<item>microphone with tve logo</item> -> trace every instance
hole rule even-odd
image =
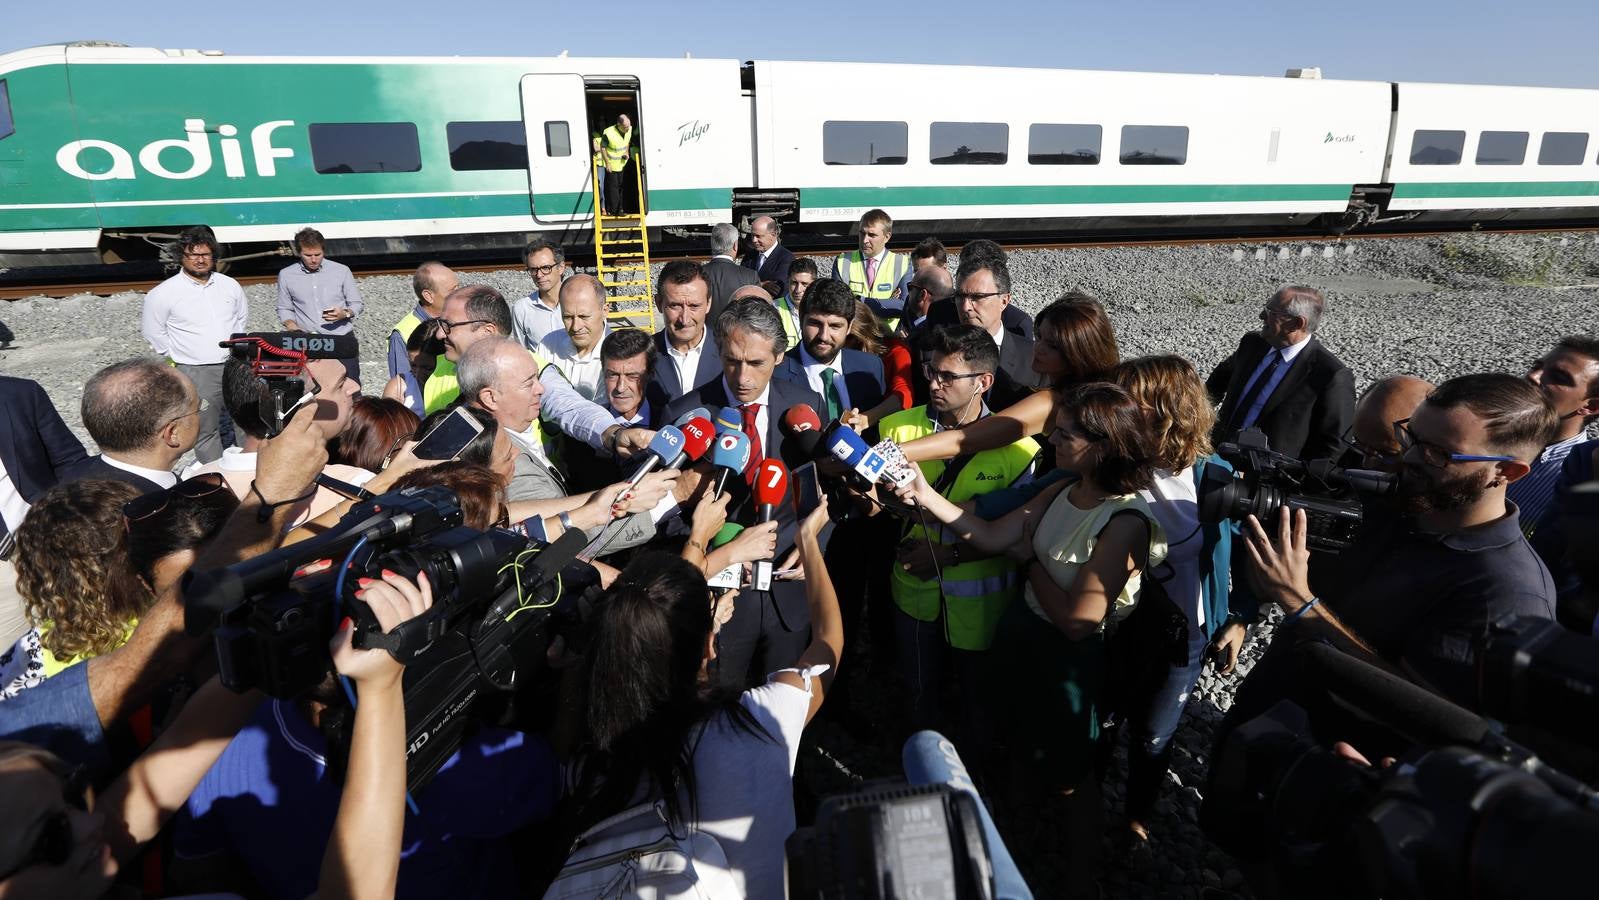
[[[758,524],[772,521],[776,509],[785,499],[788,489],[788,471],[778,460],[767,458],[758,463],[753,486],[753,496],[759,510]],[[758,590],[770,590],[772,577],[772,560],[756,561],[751,586]]]

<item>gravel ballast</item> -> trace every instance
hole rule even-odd
[[[1599,237],[1588,233],[1497,235],[1467,233],[1444,237],[1138,248],[1019,250],[1010,255],[1015,300],[1030,313],[1069,289],[1085,290],[1102,298],[1115,324],[1123,357],[1171,352],[1187,356],[1205,376],[1235,347],[1243,332],[1258,326],[1258,314],[1274,288],[1288,282],[1321,287],[1329,301],[1318,337],[1355,372],[1357,388],[1389,374],[1408,373],[1436,382],[1459,374],[1487,371],[1521,372],[1562,335],[1599,333]],[[1212,727],[1230,704],[1235,686],[1259,657],[1272,626],[1258,626],[1232,676],[1202,675],[1177,734],[1172,776],[1153,827],[1153,852],[1134,867],[1107,866],[1106,896],[1197,898],[1205,887],[1237,889],[1242,879],[1228,859],[1205,840],[1196,823]],[[1,374],[30,378],[42,383],[68,424],[93,449],[78,416],[82,385],[93,372],[110,363],[149,351],[139,333],[140,294],[33,299],[0,304]],[[859,744],[838,726],[823,724],[805,768],[808,780],[822,792],[846,788],[857,778],[880,778],[898,773],[898,748]],[[365,393],[378,394],[385,374],[384,349],[391,326],[414,305],[408,277],[376,276],[359,279],[366,311],[358,322]],[[525,272],[463,273],[461,283],[490,283],[512,298],[531,288]],[[252,329],[274,329],[274,285],[248,287]],[[1026,866],[1038,896],[1054,896],[1060,873],[1043,857]],[[1120,780],[1108,787],[1111,823],[1120,811]],[[818,259],[825,274],[831,260]]]

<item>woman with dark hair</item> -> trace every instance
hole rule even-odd
[[[1013,605],[1000,623],[992,649],[992,686],[1007,741],[1015,762],[1015,796],[1022,803],[1052,794],[1066,802],[1069,825],[1065,853],[1089,855],[1066,867],[1086,886],[1093,876],[1092,858],[1100,840],[1097,818],[1101,811],[1094,770],[1101,688],[1104,679],[1106,630],[1125,617],[1137,602],[1142,575],[1166,556],[1165,536],[1145,501],[1136,494],[1152,485],[1155,455],[1143,410],[1125,389],[1113,384],[1092,381],[1069,389],[1057,397],[1055,425],[1049,436],[1061,468],[1077,475],[1054,485],[1014,511],[990,523],[945,499],[920,476],[901,493],[981,552],[1029,564],[1023,603]]]
[[[965,428],[945,430],[907,443],[902,449],[910,461],[946,459],[1007,446],[1024,437],[1044,433],[1052,416],[1056,395],[1074,385],[1106,379],[1119,361],[1115,330],[1101,303],[1087,293],[1069,292],[1039,312],[1035,318],[1035,339],[1032,369],[1049,380],[1051,388],[1038,391],[992,415],[982,418]]]
[[[349,421],[329,446],[330,463],[350,465],[375,473],[381,471],[389,458],[401,443],[416,433],[420,421],[417,415],[399,401],[387,398],[360,396],[354,400]]]
[[[811,615],[812,643],[791,668],[771,674],[766,684],[739,694],[715,689],[708,670],[716,659],[717,634],[713,599],[701,570],[684,559],[653,551],[639,554],[596,606],[586,653],[578,674],[586,702],[581,753],[572,769],[578,823],[585,828],[641,803],[660,803],[675,835],[694,830],[717,838],[744,897],[781,897],[784,893],[784,842],[796,826],[791,783],[801,732],[823,703],[843,647],[841,616],[816,535],[828,519],[825,504],[802,523],[797,533]]]

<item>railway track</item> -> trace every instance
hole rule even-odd
[[[1001,243],[1006,251],[1023,250],[1118,248],[1243,244],[1272,244],[1335,243],[1387,239],[1415,239],[1457,236],[1463,234],[1599,233],[1599,226],[1583,227],[1566,226],[1550,228],[1469,229],[1393,232],[1366,232],[1346,235],[1216,236],[1169,238],[1144,238],[1050,242],[1027,242]],[[132,280],[103,280],[22,284],[0,284],[0,300],[10,301],[39,296],[58,298],[85,295],[109,296],[130,291],[145,292],[159,283],[161,279],[148,278]],[[496,271],[518,268],[513,262],[451,266],[457,271],[470,272]],[[411,275],[413,268],[355,268],[356,275]],[[243,285],[275,283],[276,272],[233,276]],[[682,258],[707,258],[702,255],[690,253],[658,253],[651,256],[660,261]],[[824,248],[797,249],[800,254],[813,253]]]

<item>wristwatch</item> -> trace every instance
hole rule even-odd
[[[565,530],[571,530],[575,527],[568,512],[563,511],[558,514],[558,520]]]

